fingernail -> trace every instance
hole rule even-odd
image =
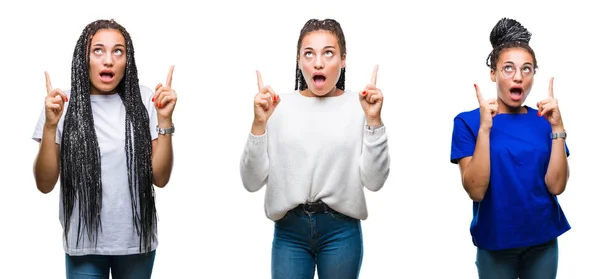
[[[366,95],[366,91],[364,91],[363,90],[362,95]]]
[[[477,86],[475,83],[474,85],[475,89]]]
[[[542,117],[541,116],[541,112],[538,112],[538,116]]]
[[[276,101],[277,97],[275,95],[273,98],[273,101]]]
[[[152,102],[154,102],[154,96],[152,99]]]
[[[68,97],[67,98],[66,96],[65,101],[68,102]]]

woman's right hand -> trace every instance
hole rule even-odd
[[[259,90],[254,99],[254,122],[253,126],[265,126],[269,118],[273,113],[280,101],[280,97],[274,92],[270,86],[263,86],[262,77],[259,71],[256,71],[257,77],[257,81]]]
[[[52,128],[56,127],[63,113],[64,103],[68,101],[68,98],[64,92],[58,88],[54,89],[52,87],[49,75],[46,71],[45,73],[46,83],[47,95],[45,99],[45,123],[46,127]]]
[[[496,98],[484,100],[482,95],[479,90],[478,84],[474,84],[478,101],[480,108],[480,129],[483,129],[487,131],[490,131],[492,127],[492,121],[493,117],[497,115],[498,109],[497,99]]]

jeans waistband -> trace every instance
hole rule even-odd
[[[333,211],[335,211],[329,207],[329,206],[320,200],[319,200],[315,202],[310,202],[302,204],[300,204],[293,210],[297,210],[302,212],[306,214],[318,214],[327,213]]]

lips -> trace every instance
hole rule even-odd
[[[520,101],[523,95],[523,88],[519,86],[514,86],[510,88],[510,96],[513,101]]]
[[[319,72],[317,72],[313,74],[313,81],[316,87],[319,88],[323,87],[325,85],[326,77],[323,73]]]
[[[112,81],[114,77],[114,72],[110,70],[105,70],[107,69],[100,71],[100,80],[103,82],[107,82],[107,83]]]

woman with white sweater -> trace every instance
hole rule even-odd
[[[374,191],[381,189],[388,177],[390,161],[387,136],[381,117],[383,94],[376,86],[378,66],[374,69],[371,81],[361,92],[345,91],[346,42],[340,23],[331,19],[320,20],[310,19],[301,30],[297,48],[296,87],[293,93],[278,95],[271,87],[263,85],[261,74],[257,70],[258,90],[254,100],[254,120],[241,158],[240,169],[243,185],[250,192],[258,191],[266,184],[265,207],[266,216],[275,223],[271,265],[272,278],[314,278],[315,265],[320,279],[337,278],[358,278],[363,256],[363,242],[360,222],[368,217],[364,188]]]

